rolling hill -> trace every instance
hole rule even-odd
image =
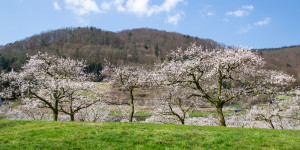
[[[279,48],[275,48],[261,49],[255,50],[253,51],[258,51],[265,59],[267,62],[266,66],[268,69],[281,70],[290,74],[294,75],[295,79],[296,77],[299,82],[300,78],[300,45],[295,45],[297,46],[292,46]]]
[[[225,47],[225,46],[210,39],[203,39],[174,32],[169,32],[146,28],[128,30],[124,30],[119,32],[112,32],[103,30],[93,27],[79,27],[77,28],[67,28],[47,31],[37,35],[34,35],[23,40],[17,41],[0,47],[0,70],[4,70],[8,71],[12,69],[19,70],[26,61],[26,54],[32,55],[40,51],[58,55],[65,57],[70,57],[74,59],[83,59],[87,60],[87,63],[93,65],[90,69],[91,71],[98,72],[101,68],[101,64],[103,64],[105,59],[114,64],[121,65],[152,65],[155,63],[159,63],[167,59],[169,52],[179,47],[186,48],[192,43],[203,46],[204,48],[211,49],[218,47]],[[280,70],[293,75],[300,81],[300,45],[294,46],[278,48],[254,49],[264,57],[267,62],[266,67],[269,69]]]
[[[26,54],[32,55],[40,51],[63,56],[64,57],[70,57],[74,59],[84,59],[89,61],[87,62],[94,62],[103,63],[105,59],[115,64],[122,65],[153,65],[154,63],[158,63],[166,59],[167,53],[179,47],[185,48],[191,44],[189,43],[195,43],[198,45],[202,45],[206,48],[215,48],[221,45],[211,39],[203,39],[173,32],[169,32],[146,28],[120,31],[121,32],[112,32],[106,31],[92,27],[86,27],[84,28],[68,28],[55,30],[41,33],[41,34],[30,37],[23,40],[14,42],[1,47],[0,54],[7,59],[9,63],[5,65],[1,65],[3,70],[9,67],[17,69],[20,69],[21,64],[25,62],[26,58]]]

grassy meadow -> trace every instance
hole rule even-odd
[[[296,130],[275,130],[267,129],[218,127],[208,126],[192,126],[186,125],[164,124],[138,123],[102,122],[104,123],[84,122],[64,122],[42,121],[26,121],[0,120],[0,150],[11,149],[98,149],[180,149],[178,150],[187,149],[258,149],[300,149],[300,131]]]

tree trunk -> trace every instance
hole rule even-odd
[[[74,116],[76,115],[71,113],[70,115],[71,121],[74,121]]]
[[[185,120],[186,116],[185,112],[183,110],[183,117],[180,118],[181,124],[185,125],[183,124],[185,124]]]
[[[275,128],[271,120],[271,118],[270,118],[267,120],[271,127],[271,129],[275,129]]]
[[[219,120],[219,126],[226,126],[226,125],[223,113],[222,111],[223,105],[217,105],[216,108],[217,108],[217,112]]]
[[[184,125],[185,123],[185,119],[184,118],[180,118],[181,124]]]
[[[58,119],[58,111],[57,110],[53,110],[53,121],[57,121]]]
[[[129,117],[129,122],[132,122],[133,121],[134,111],[134,101],[133,92],[133,88],[130,88],[129,92],[130,90],[130,109],[131,107]]]
[[[69,113],[71,121],[74,121],[74,116],[75,114],[73,110],[73,99],[72,99],[69,107],[70,111],[70,115]]]
[[[53,121],[57,121],[58,119],[58,99],[55,99],[54,107],[53,112]]]

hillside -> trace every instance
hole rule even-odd
[[[40,51],[65,57],[70,57],[74,59],[85,59],[91,66],[87,69],[92,72],[98,72],[102,69],[102,65],[105,59],[114,64],[121,65],[152,65],[166,60],[170,51],[180,47],[184,49],[192,43],[195,43],[209,49],[225,46],[209,39],[202,39],[200,38],[173,32],[169,32],[146,28],[128,30],[124,30],[119,32],[112,32],[103,30],[93,27],[67,28],[49,31],[36,35],[34,35],[23,40],[17,41],[0,47],[0,70],[4,70],[8,71],[12,69],[19,70],[26,61],[26,54],[32,55]],[[267,62],[266,68],[271,69],[280,70],[293,75],[300,81],[300,45],[294,46],[278,48],[255,49],[254,51],[260,52]]]
[[[84,28],[68,28],[50,31],[46,32],[27,38],[23,40],[14,42],[1,47],[0,54],[1,54],[0,63],[3,70],[10,70],[11,68],[20,69],[21,64],[25,62],[27,54],[33,55],[39,51],[59,55],[66,57],[70,57],[74,59],[85,59],[90,63],[92,62],[103,63],[105,59],[115,64],[122,65],[129,65],[133,64],[138,65],[153,65],[154,63],[158,63],[166,59],[168,53],[178,47],[186,48],[191,43],[195,43],[198,45],[202,45],[206,48],[213,48],[221,46],[216,42],[209,39],[201,39],[197,37],[193,37],[173,32],[168,32],[145,28],[129,30],[125,30],[120,32],[112,32],[106,31],[92,27],[88,27]]]
[[[260,49],[256,51],[260,52],[267,62],[268,62],[266,66],[269,69],[281,70],[293,75],[299,80],[300,80],[300,45],[296,45],[298,46],[294,46],[278,48]]]
[[[205,126],[191,126],[185,125],[163,124],[134,123],[106,122],[102,123],[88,122],[63,122],[41,121],[24,121],[0,120],[0,149],[181,149],[245,149],[300,149],[300,131],[294,130],[281,130],[237,128]]]

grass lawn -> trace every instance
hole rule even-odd
[[[73,122],[32,121],[22,121],[0,120],[0,149],[75,149],[180,149],[254,149],[300,149],[300,131],[294,130],[249,129],[241,128],[198,126],[179,125],[169,124],[130,123],[121,123],[117,122],[111,123]]]

